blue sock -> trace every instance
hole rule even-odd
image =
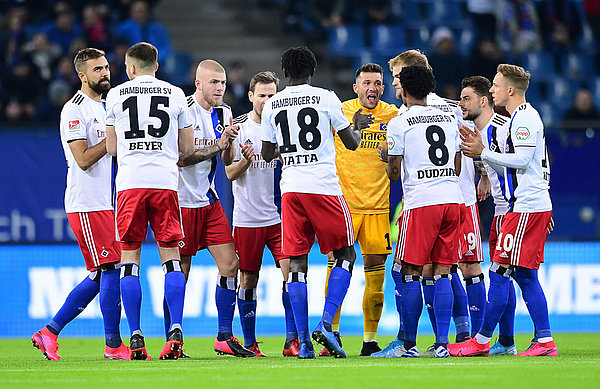
[[[227,340],[233,336],[232,324],[235,311],[236,299],[236,291],[237,285],[236,278],[226,277],[219,275],[215,294],[215,298],[218,314],[218,331],[217,340],[222,341]]]
[[[340,306],[343,301],[348,289],[351,278],[351,272],[339,266],[334,266],[331,271],[328,286],[328,291],[326,296],[322,318],[323,322],[330,325]],[[324,328],[329,332],[332,328]]]
[[[306,278],[304,273],[294,272],[290,274],[290,279],[287,283],[290,301],[292,308],[295,322],[300,342],[310,342],[308,331],[308,302]]]
[[[170,316],[170,325],[169,332],[177,326],[181,329],[184,304],[185,298],[186,282],[184,274],[181,270],[180,261],[178,260],[167,260],[162,266],[165,273],[164,286],[164,299],[166,300]]]
[[[163,316],[165,332],[165,339],[169,340],[168,339],[168,335],[170,330],[171,324],[171,318],[170,313],[166,299],[167,298],[163,298]]]
[[[57,335],[61,332],[65,325],[71,321],[81,313],[100,291],[100,275],[99,271],[90,272],[90,275],[86,277],[70,292],[62,306],[52,319],[48,324],[49,330]]]
[[[474,337],[478,332],[482,324],[485,311],[486,297],[486,292],[484,278],[483,274],[465,278],[466,286],[466,291],[468,299],[469,312],[471,319],[471,336]]]
[[[397,338],[399,340],[404,340],[404,327],[402,319],[402,276],[400,271],[401,267],[399,264],[395,263],[394,264],[391,271],[392,278],[395,284],[395,298],[396,308],[398,313],[399,319],[399,328]]]
[[[100,308],[102,313],[104,324],[106,345],[112,348],[116,348],[120,346],[122,342],[119,329],[121,314],[120,272],[120,268],[116,268],[109,270],[105,270],[101,272],[99,299]]]
[[[244,346],[249,347],[256,343],[256,334],[255,330],[256,324],[256,309],[257,305],[256,296],[256,289],[245,289],[240,287],[238,291],[237,302],[240,319],[244,340]]]
[[[451,286],[454,298],[452,316],[455,322],[457,342],[464,341],[466,336],[470,335],[468,304],[467,295],[458,273],[452,273]]]
[[[494,330],[506,308],[508,300],[510,279],[508,276],[501,275],[492,270],[494,263],[489,272],[490,285],[488,293],[488,300],[486,304],[484,319],[479,333],[486,337],[492,337]]]
[[[499,337],[498,342],[504,346],[508,347],[514,345],[514,323],[516,307],[516,295],[513,280],[512,282],[512,278],[509,283],[509,287],[508,302],[504,312],[501,317],[499,323]]]
[[[120,282],[122,301],[128,322],[131,336],[136,330],[141,332],[140,325],[140,316],[142,296],[142,291],[139,276],[139,266],[133,263],[121,264],[121,277]]]
[[[436,334],[436,346],[448,344],[448,333],[453,310],[453,292],[452,283],[450,279],[442,277],[437,277],[434,287],[435,289],[433,305],[435,314],[437,331]]]
[[[522,292],[523,297],[535,327],[537,338],[541,338],[552,337],[551,332],[546,298],[538,278],[538,271],[535,269],[529,269],[521,267],[517,267],[513,277],[520,287]]]
[[[435,290],[433,277],[424,277],[422,282],[423,286],[423,294],[424,300],[428,315],[434,334],[437,334],[437,326],[434,309],[434,298]]]
[[[282,301],[284,309],[286,330],[286,341],[293,339],[298,339],[298,333],[297,331],[289,295],[286,282],[284,280],[283,284],[282,297]]]
[[[423,307],[423,301],[421,289],[421,284],[418,276],[403,276],[405,281],[402,286],[402,295],[403,299],[402,304],[402,314],[404,326],[404,343],[406,348],[409,349],[416,345],[416,339],[418,323]]]

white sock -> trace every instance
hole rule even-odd
[[[490,342],[491,338],[492,337],[487,337],[482,335],[478,333],[477,335],[476,333],[475,340],[480,344],[485,344]]]
[[[553,339],[551,336],[549,337],[538,338],[538,342],[541,343],[545,343],[549,342],[553,340]]]

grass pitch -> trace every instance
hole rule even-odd
[[[261,349],[269,358],[238,358],[216,355],[212,349],[214,338],[185,338],[185,350],[193,359],[170,361],[103,361],[103,340],[98,338],[90,339],[67,338],[59,339],[61,362],[45,361],[40,351],[32,347],[28,339],[0,339],[0,388],[46,388],[111,389],[119,387],[140,388],[194,387],[207,388],[286,388],[291,387],[314,388],[365,388],[370,389],[439,387],[444,388],[472,388],[476,385],[485,388],[544,388],[598,387],[600,376],[600,333],[585,334],[556,334],[555,339],[559,349],[559,357],[518,358],[503,356],[480,358],[458,358],[438,359],[427,357],[416,359],[390,359],[358,357],[363,338],[356,336],[347,336],[343,338],[347,359],[320,358],[316,360],[300,360],[282,357],[283,337],[263,337]],[[149,337],[146,341],[149,353],[156,359],[164,343],[163,339]],[[529,335],[521,335],[516,338],[517,350],[522,351],[529,345]],[[423,351],[434,341],[430,335],[418,338],[419,349]],[[379,337],[380,344],[386,344],[393,337]]]

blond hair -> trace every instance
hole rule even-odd
[[[524,94],[528,88],[531,74],[522,67],[516,65],[508,64],[500,64],[497,68],[497,72],[503,75],[506,80],[508,86],[514,87],[516,91],[520,94]]]
[[[395,66],[401,65],[404,66],[410,66],[412,65],[421,66],[432,70],[431,66],[429,65],[427,57],[420,51],[415,49],[411,49],[404,52],[389,60],[388,64],[390,71]]]

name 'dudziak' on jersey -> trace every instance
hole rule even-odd
[[[534,155],[525,169],[505,168],[507,198],[510,194],[509,201],[510,211],[519,212],[541,212],[553,210],[549,194],[550,170],[543,123],[537,110],[528,103],[522,103],[512,114],[509,127],[505,149],[505,153],[515,153],[518,147],[535,147]]]
[[[507,117],[494,113],[487,124],[481,132],[483,144],[487,148],[494,152],[503,153],[505,149],[509,123]],[[503,215],[507,213],[509,208],[508,199],[506,192],[506,182],[505,177],[497,172],[486,164],[486,169],[491,185],[491,191],[495,206],[495,216]]]
[[[233,226],[251,228],[271,226],[280,223],[281,197],[280,187],[281,163],[277,158],[267,163],[261,156],[262,143],[261,138],[261,125],[252,120],[248,112],[234,119],[232,124],[240,126],[238,137],[234,145],[236,149],[236,154],[234,161],[239,161],[243,158],[239,144],[246,146],[252,146],[254,150],[254,156],[247,170],[231,183],[234,198],[233,221]]]
[[[190,208],[200,208],[208,205],[218,200],[218,196],[215,187],[215,174],[220,153],[211,158],[193,165],[179,168],[179,186],[178,193],[181,207]],[[205,148],[217,143],[221,136],[232,115],[231,109],[226,105],[214,107],[209,111],[205,110],[197,101],[195,95],[187,96],[187,103],[192,119],[193,125],[195,149]]]
[[[332,130],[337,132],[350,126],[338,97],[331,91],[305,84],[289,86],[269,99],[265,104],[262,114],[262,131],[261,140],[278,145],[283,163],[281,185],[282,193],[294,192],[299,193],[308,193],[340,196],[342,192],[336,172],[334,140]]]
[[[425,206],[454,203],[461,203],[462,199],[454,165],[455,155],[460,151],[459,138],[459,133],[455,117],[430,106],[424,106],[414,105],[396,118],[392,119],[388,125],[388,156],[402,156],[402,167],[401,172],[404,195],[404,209],[413,209]]]

